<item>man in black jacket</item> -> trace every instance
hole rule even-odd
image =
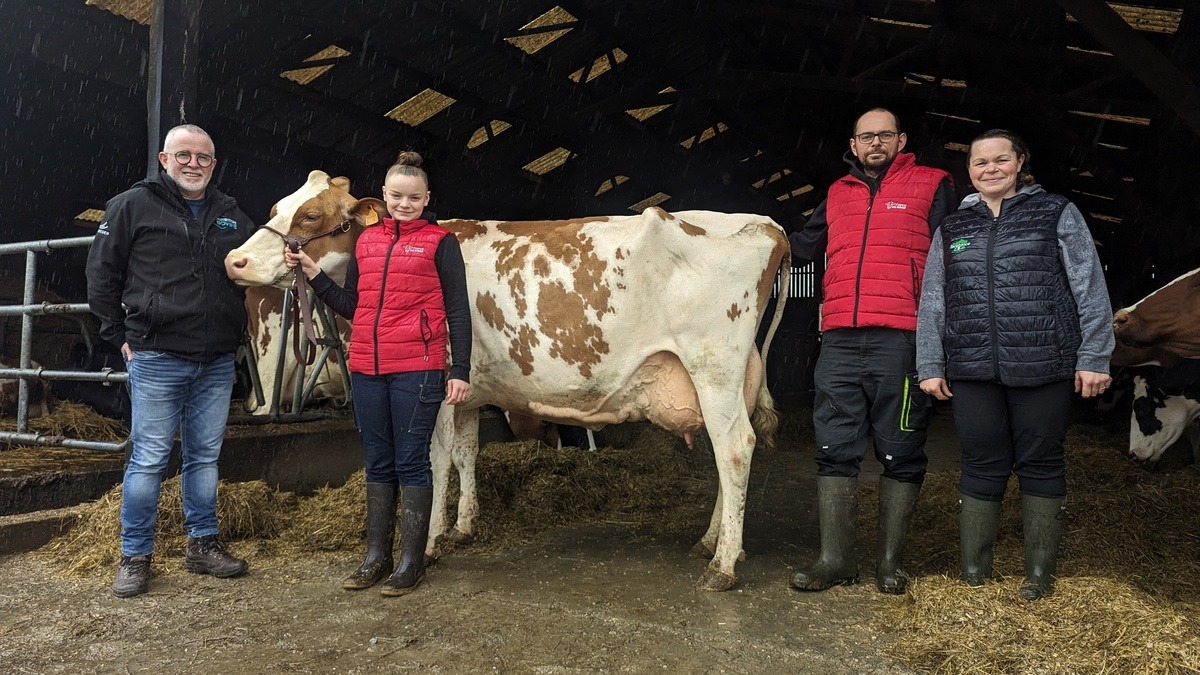
[[[160,488],[177,429],[181,439],[183,508],[188,539],[184,569],[221,577],[237,577],[247,570],[246,562],[229,554],[219,540],[216,507],[218,474],[217,465],[229,409],[234,375],[234,356],[246,323],[244,292],[226,276],[223,261],[228,252],[244,243],[256,228],[234,199],[209,186],[216,164],[215,147],[207,132],[193,124],[171,128],[157,157],[163,170],[110,200],[87,259],[88,303],[101,322],[101,337],[119,348],[127,363],[132,406],[131,437],[133,448],[123,479],[121,560],[111,589],[117,597],[132,597],[148,591]]]

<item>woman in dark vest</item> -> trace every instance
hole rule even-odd
[[[348,590],[366,589],[391,574],[380,591],[383,596],[399,596],[412,592],[425,577],[424,557],[432,504],[431,439],[441,402],[461,403],[468,395],[472,336],[463,257],[456,236],[422,216],[431,196],[420,154],[402,151],[386,176],[382,192],[389,216],[361,233],[347,273],[345,287],[340,287],[303,252],[285,254],[289,268],[299,265],[321,299],[342,316],[352,319],[352,338],[348,358],[356,420],[361,432],[367,483],[366,558],[342,584]],[[401,559],[392,572],[397,490],[401,501]]]
[[[934,235],[924,276],[917,331],[917,366],[921,389],[941,400],[953,399],[954,418],[961,445],[960,530],[963,581],[977,587],[993,575],[993,552],[1001,502],[1011,473],[1016,473],[1022,497],[1025,547],[1025,580],[1020,593],[1031,601],[1053,594],[1057,553],[1062,531],[1066,490],[1064,444],[1073,393],[1090,399],[1104,391],[1110,382],[1109,361],[1114,345],[1111,309],[1102,270],[1091,235],[1079,210],[1064,197],[1045,192],[1029,174],[1029,150],[1020,138],[1006,130],[991,130],[973,140],[968,159],[969,176],[978,192],[967,197]]]

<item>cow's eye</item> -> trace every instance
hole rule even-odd
[[[305,215],[305,221],[315,221],[320,218],[320,214],[316,213],[309,213]]]

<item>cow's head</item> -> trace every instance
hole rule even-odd
[[[1138,348],[1155,348],[1182,358],[1200,358],[1200,268],[1185,274],[1133,305],[1115,312],[1113,323],[1115,335],[1119,343]]]
[[[284,262],[284,236],[304,241],[303,249],[323,270],[340,283],[344,281],[347,264],[354,253],[355,242],[364,227],[378,223],[386,212],[384,202],[374,198],[355,199],[349,192],[349,181],[343,177],[331,178],[322,171],[312,171],[304,185],[297,191],[279,200],[272,209],[269,222],[240,247],[229,252],[225,260],[227,275],[241,286],[273,286],[284,288],[290,286],[293,275]]]
[[[1166,450],[1182,437],[1188,427],[1200,414],[1200,401],[1191,393],[1170,393],[1155,385],[1153,381],[1142,375],[1135,375],[1134,380],[1134,397],[1130,431],[1129,454],[1134,459],[1151,464],[1159,461]]]

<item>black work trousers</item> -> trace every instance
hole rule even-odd
[[[876,457],[883,466],[883,475],[901,482],[921,484],[928,464],[924,449],[932,402],[918,387],[915,366],[915,334],[911,331],[875,327],[830,330],[823,334],[820,354],[815,370],[814,430],[818,446],[816,457],[819,476],[857,477],[868,446],[868,434],[872,438]]]
[[[1021,493],[1035,497],[1058,498],[1066,495],[1064,445],[1074,387],[1073,381],[1067,380],[1034,387],[1012,387],[990,382],[954,381],[950,383],[954,417],[961,448],[961,473],[958,489],[961,493],[979,500],[1002,501],[1010,474],[1017,474]]]

